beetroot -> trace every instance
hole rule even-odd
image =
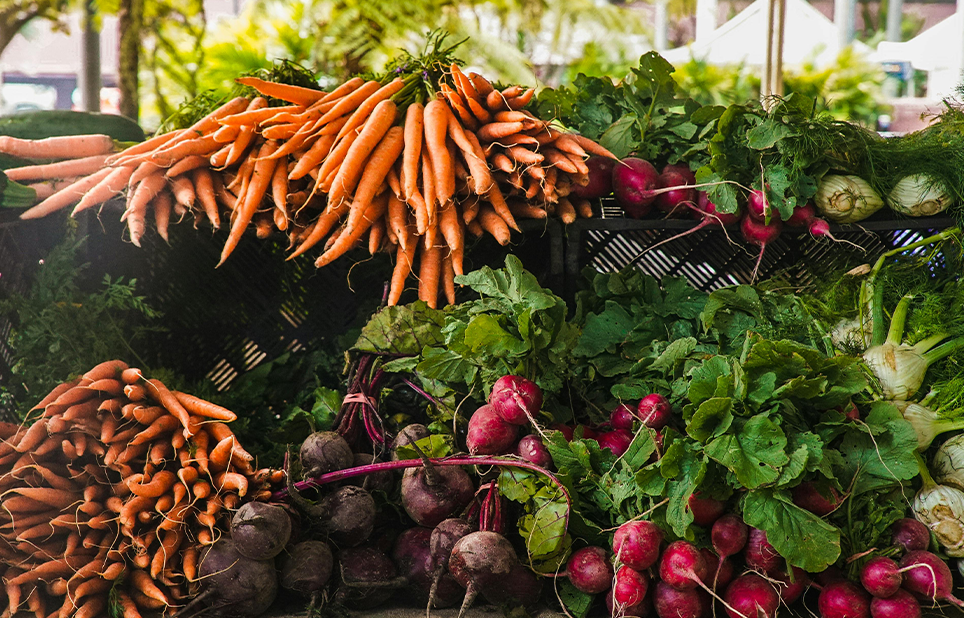
[[[520,439],[515,448],[514,453],[523,459],[543,468],[548,468],[552,465],[553,461],[551,456],[541,437],[535,434],[530,434]]]
[[[826,516],[835,510],[842,498],[835,488],[821,485],[811,481],[805,481],[791,489],[792,500],[794,504],[820,517]]]
[[[870,596],[863,590],[852,582],[845,580],[837,580],[824,586],[818,598],[818,608],[822,618],[870,618]]]
[[[808,574],[798,567],[792,567],[793,577],[793,581],[790,580],[789,574],[783,572],[771,575],[773,579],[783,583],[778,587],[778,592],[784,604],[789,605],[795,602],[805,591],[810,584],[810,580]]]
[[[618,160],[608,157],[593,155],[584,162],[589,169],[588,178],[588,183],[584,185],[574,184],[570,191],[570,195],[587,199],[596,199],[608,196],[613,192],[613,169]]]
[[[649,581],[645,574],[626,566],[622,566],[616,571],[612,585],[612,594],[614,606],[622,608],[635,607],[642,605],[648,591]]]
[[[237,549],[237,545],[230,539],[222,538],[202,552],[198,570],[198,577],[206,589],[189,604],[184,611],[196,604],[207,603],[216,610],[215,614],[235,617],[258,616],[268,609],[277,595],[278,579],[273,560],[252,560],[244,557]]]
[[[466,589],[465,597],[460,612],[460,618],[470,606],[479,592],[494,586],[500,586],[518,564],[518,559],[511,545],[505,537],[494,532],[478,531],[469,534],[458,540],[452,550],[449,562],[449,570],[459,584]]]
[[[647,161],[633,157],[627,157],[616,163],[613,169],[613,192],[617,202],[630,218],[642,218],[648,213],[656,196],[652,191],[657,188],[659,174],[654,166]]]
[[[580,591],[590,594],[600,593],[608,589],[611,585],[614,574],[613,567],[608,558],[606,551],[601,547],[589,546],[576,551],[572,555],[566,565],[566,572],[571,584]]]
[[[727,506],[722,502],[713,498],[701,496],[700,492],[695,492],[688,498],[688,507],[692,511],[695,524],[704,528],[712,526],[714,522],[724,514]]]
[[[369,491],[381,491],[386,493],[391,492],[395,485],[396,478],[391,471],[382,471],[362,476],[347,479],[343,482],[348,485],[355,485],[363,488]],[[382,460],[372,454],[364,453],[355,453],[353,467],[382,463]]]
[[[616,429],[611,431],[600,434],[596,439],[600,447],[611,450],[617,457],[621,456],[627,451],[633,440],[634,436],[630,431],[620,429]]]
[[[725,591],[724,600],[730,606],[726,608],[727,615],[731,618],[739,618],[740,616],[760,618],[774,618],[780,605],[780,597],[772,584],[756,574],[742,575],[731,582]]]
[[[282,588],[305,595],[312,596],[323,591],[333,573],[333,558],[331,550],[326,543],[315,540],[306,540],[291,546],[282,557],[280,568],[280,584]]]
[[[649,521],[641,520],[635,520],[624,523],[616,530],[613,540],[613,552],[618,562],[640,571],[648,569],[659,559],[660,545],[663,539],[663,533],[657,525]]]
[[[320,503],[324,513],[322,522],[328,532],[331,539],[340,546],[357,546],[367,541],[374,528],[377,511],[374,500],[368,492],[360,487],[354,486],[344,486],[325,496]]]
[[[927,549],[930,543],[930,533],[927,526],[915,519],[909,518],[903,518],[896,521],[892,527],[892,540],[893,544],[900,546],[906,551],[923,550]]]
[[[781,566],[782,559],[779,554],[767,540],[765,531],[750,527],[747,544],[744,550],[744,560],[749,567],[759,570],[765,573],[773,572]]]
[[[536,384],[520,376],[507,375],[498,379],[493,386],[487,402],[494,408],[505,422],[515,425],[529,425],[541,409],[543,398],[542,392]]]
[[[672,406],[665,397],[657,393],[653,393],[643,398],[637,405],[637,416],[645,426],[658,431],[667,425],[671,419],[673,414]]]
[[[444,580],[455,580],[448,571],[448,566],[452,550],[456,543],[463,537],[473,532],[473,528],[466,520],[459,518],[450,518],[439,523],[431,532],[429,546],[433,572],[432,581],[432,588],[429,595],[429,599],[436,599],[436,588],[441,586]],[[438,600],[433,605],[441,607]],[[461,587],[459,587],[458,594],[463,594]]]
[[[946,601],[964,608],[964,602],[956,598],[952,593],[953,584],[951,572],[947,564],[936,555],[928,551],[919,550],[909,552],[903,556],[899,564],[900,570],[903,574],[903,588],[915,594],[934,601]]]
[[[433,558],[430,549],[430,542],[433,532],[432,528],[416,527],[401,532],[396,539],[391,556],[400,576],[407,580],[407,585],[404,589],[405,597],[425,606],[431,597],[434,601],[432,607],[448,607],[456,604],[462,598],[463,590],[447,572],[441,575],[437,586],[433,586],[434,580]]]
[[[614,429],[621,429],[631,431],[636,417],[636,411],[634,407],[624,403],[621,403],[610,413],[610,426]]]
[[[901,589],[889,598],[875,598],[871,601],[870,608],[870,613],[873,618],[921,618],[921,612],[920,603],[908,592]]]
[[[903,577],[896,562],[888,557],[876,556],[865,563],[860,574],[861,583],[866,591],[875,597],[886,598],[896,593],[901,587]]]
[[[354,456],[346,440],[336,432],[327,431],[311,433],[302,443],[299,454],[304,477],[308,478],[351,467],[354,460]]]
[[[392,460],[398,460],[396,453],[398,448],[402,446],[408,446],[413,443],[430,436],[431,433],[426,426],[418,423],[412,423],[401,429],[393,442],[392,451]]]
[[[460,466],[422,466],[424,467],[407,469],[403,475],[401,485],[401,494],[402,506],[416,524],[427,527],[433,527],[442,521],[465,508],[474,496],[474,489],[471,478]]]
[[[496,585],[487,586],[482,588],[483,597],[491,604],[509,609],[514,609],[520,607],[530,607],[538,603],[542,594],[543,582],[527,567],[520,563],[516,563],[508,575],[500,579]]]
[[[471,455],[496,455],[509,453],[518,436],[519,426],[514,424],[507,423],[492,405],[486,404],[477,409],[469,420],[466,444]]]
[[[710,605],[708,595],[700,589],[687,589],[683,590],[677,589],[662,581],[658,581],[655,586],[653,603],[659,618],[702,618],[709,615],[707,609]]]
[[[276,557],[288,542],[291,535],[291,518],[283,507],[262,502],[248,502],[241,506],[234,514],[231,521],[231,535],[239,552],[247,558],[254,560],[267,560]]]
[[[390,558],[383,552],[372,547],[356,547],[341,550],[338,555],[341,577],[341,584],[336,593],[335,599],[355,609],[370,609],[382,604],[393,595],[395,588],[403,586],[405,581],[398,579],[396,569]]]
[[[700,551],[692,544],[682,540],[671,543],[664,551],[659,562],[659,576],[662,581],[680,590],[693,588],[706,581],[710,571]]]

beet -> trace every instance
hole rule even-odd
[[[613,567],[604,548],[589,546],[578,550],[572,554],[566,565],[566,572],[571,584],[577,589],[588,594],[595,594],[603,592],[611,586],[614,574]]]
[[[391,492],[396,483],[395,477],[391,471],[382,471],[362,476],[352,477],[343,481],[347,485],[353,485],[361,487],[369,491],[381,491],[387,493]],[[382,463],[382,460],[372,454],[364,453],[354,453],[353,467]]]
[[[449,581],[456,584],[457,590],[454,594],[457,599],[465,593],[448,571],[448,565],[452,550],[459,539],[473,532],[473,528],[466,520],[459,518],[450,518],[441,522],[432,530],[429,543],[431,563],[433,571],[432,588],[440,588],[444,583],[446,591],[430,590],[429,598],[433,599],[438,594],[448,594]],[[435,601],[434,606],[442,607],[441,601]]]
[[[306,595],[313,595],[323,590],[327,584],[333,571],[333,555],[328,545],[322,541],[312,540],[306,540],[291,546],[282,557],[280,571],[280,584],[282,588]]]
[[[214,609],[214,615],[230,616],[234,618],[258,616],[268,609],[276,597],[278,588],[278,578],[273,560],[252,560],[243,556],[238,550],[235,542],[226,538],[222,538],[202,552],[198,568],[198,576],[205,590],[192,601],[190,605],[206,603]]]
[[[472,415],[469,421],[466,442],[468,450],[472,455],[496,455],[509,453],[517,439],[519,431],[519,425],[507,423],[493,406],[486,404],[477,409]]]
[[[429,437],[431,433],[426,426],[416,423],[408,425],[401,429],[393,442],[391,460],[398,460],[397,449],[402,446],[407,446],[424,438]]]
[[[430,543],[433,533],[432,529],[421,527],[414,527],[401,532],[396,539],[391,556],[400,575],[406,579],[408,583],[404,590],[406,598],[423,605],[427,604],[433,592],[434,569]],[[440,579],[438,585],[434,591],[434,600],[433,607],[440,608],[455,605],[462,598],[463,590],[450,574],[445,573]]]
[[[331,539],[340,546],[356,546],[366,542],[373,531],[377,512],[374,500],[368,492],[360,487],[354,486],[344,486],[325,496],[320,503],[324,513],[322,522],[328,532]]]
[[[634,438],[634,434],[626,430],[620,429],[614,429],[614,430],[600,434],[596,439],[600,447],[604,449],[609,449],[612,453],[618,457],[622,456],[628,449]]]
[[[617,161],[609,157],[593,155],[584,162],[589,169],[587,185],[574,184],[570,191],[570,195],[587,199],[596,199],[608,196],[613,192],[613,175],[612,171]]]
[[[501,534],[485,531],[477,531],[469,534],[458,540],[453,548],[449,562],[449,571],[460,585],[467,590],[460,613],[460,618],[471,605],[476,595],[491,586],[499,586],[518,564],[518,559],[512,546]]]
[[[402,506],[416,524],[427,527],[433,527],[465,508],[474,496],[474,489],[471,478],[460,466],[433,466],[407,469],[403,475],[401,486]]]
[[[521,437],[514,450],[514,454],[529,462],[541,467],[549,469],[553,463],[552,458],[547,448],[539,435],[532,434]]]
[[[539,602],[543,587],[543,581],[538,577],[527,567],[520,563],[516,563],[508,575],[500,579],[496,585],[490,585],[482,588],[483,597],[490,603],[494,605],[512,609],[520,607],[531,607]]]
[[[613,538],[613,552],[618,562],[638,570],[645,570],[651,567],[659,559],[660,545],[663,539],[663,533],[657,525],[649,521],[641,520],[634,520],[622,524],[616,531]]]
[[[658,581],[655,586],[653,603],[659,618],[703,618],[710,615],[707,610],[710,606],[709,597],[702,589],[693,589],[679,590],[662,581]]]
[[[755,574],[745,574],[735,579],[727,588],[724,595],[724,600],[730,607],[725,608],[727,615],[731,618],[739,618],[740,615],[749,617],[764,618],[775,618],[776,613],[780,606],[780,597],[773,584]]]
[[[336,599],[354,609],[371,609],[387,601],[394,593],[395,588],[405,584],[397,579],[397,571],[391,559],[383,552],[371,547],[354,547],[341,550],[338,555],[341,578],[341,583],[336,594]]]
[[[231,521],[231,535],[239,552],[247,558],[254,560],[269,560],[278,555],[289,541],[291,534],[291,519],[283,507],[260,502],[248,502],[241,506],[234,514]]]
[[[487,402],[494,408],[506,423],[523,426],[531,423],[540,410],[543,402],[543,395],[541,389],[533,382],[522,377],[513,375],[507,375],[498,379],[493,386]]]
[[[725,513],[726,506],[723,502],[710,497],[702,496],[699,492],[695,492],[688,498],[688,506],[694,517],[694,523],[699,526],[706,528],[710,526]]]
[[[838,580],[825,585],[818,598],[818,608],[822,618],[870,618],[870,596],[858,586],[848,580]]]
[[[342,436],[335,432],[326,431],[311,433],[303,442],[300,449],[300,460],[304,476],[308,478],[351,467],[354,460],[354,456],[349,445]]]
[[[652,191],[657,188],[659,174],[654,166],[647,161],[633,157],[627,157],[618,162],[613,169],[613,192],[617,202],[630,218],[642,218],[648,213],[656,196]]]

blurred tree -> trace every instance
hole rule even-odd
[[[26,24],[35,19],[46,19],[61,27],[65,26],[63,19],[69,3],[68,0],[0,0],[0,54],[7,47],[14,37]]]

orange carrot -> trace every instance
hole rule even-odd
[[[364,208],[363,213],[354,227],[347,227],[334,243],[314,262],[317,268],[323,267],[352,248],[354,245],[371,226],[373,222],[384,215],[387,208],[388,192],[386,192],[366,205],[359,204],[358,209]]]
[[[473,72],[468,75],[471,83],[478,93],[480,97],[485,97],[494,90],[492,85],[485,77]]]
[[[172,178],[199,168],[206,167],[210,164],[210,158],[200,155],[188,155],[173,165],[164,173],[167,177]]]
[[[570,224],[576,221],[577,215],[576,210],[569,200],[565,198],[561,198],[558,202],[557,207],[557,214],[565,224]]]
[[[124,481],[127,486],[135,496],[150,498],[158,498],[173,487],[177,480],[176,475],[172,472],[167,470],[163,470],[156,473],[149,481],[145,482],[144,475],[140,474],[135,474],[128,477]]]
[[[575,208],[578,214],[582,218],[592,218],[593,216],[592,204],[586,199],[576,199],[571,202]]]
[[[476,194],[483,195],[493,186],[493,180],[487,164],[481,146],[473,133],[466,133],[454,117],[449,117],[448,134],[461,151],[471,174],[473,189]]]
[[[64,208],[78,200],[89,190],[114,171],[110,168],[105,168],[97,172],[82,178],[52,195],[19,215],[22,220],[40,218]]]
[[[84,134],[80,135],[49,137],[41,139],[23,139],[6,136],[0,136],[0,153],[3,153],[29,159],[75,159],[110,154],[114,149],[114,141],[110,136],[99,134]]]
[[[382,185],[386,176],[392,168],[402,152],[403,146],[403,129],[399,127],[391,127],[372,153],[358,181],[353,200],[349,208],[349,215],[346,227],[352,228],[371,202]]]
[[[378,104],[388,99],[404,87],[404,81],[400,78],[396,78],[380,88],[362,102],[354,112],[350,116],[345,124],[339,131],[336,137],[336,141],[349,131],[358,127],[362,126],[374,111]]]
[[[442,272],[443,292],[447,303],[453,305],[456,303],[454,278],[456,274],[453,267],[452,258],[452,253],[444,255],[442,262]]]
[[[419,262],[419,274],[418,297],[432,308],[437,308],[437,304],[442,255],[440,247],[434,245],[427,249],[423,244]]]
[[[147,209],[150,203],[165,186],[167,180],[161,173],[155,173],[140,182],[132,195],[129,206],[124,214],[127,219],[131,242],[136,246],[140,247],[140,240],[144,232]]]
[[[615,155],[597,143],[583,136],[576,134],[567,134],[567,137],[571,139],[584,149],[586,153],[618,159]]]
[[[405,244],[407,248],[403,248],[401,240],[402,236],[399,236],[400,241],[396,254],[396,262],[393,271],[387,303],[390,306],[397,305],[403,292],[408,275],[412,272],[416,250],[418,249],[418,244],[413,237],[415,231],[410,225],[403,235],[407,240]]]
[[[302,178],[308,174],[310,170],[318,166],[331,151],[331,149],[335,142],[334,135],[327,135],[321,137],[312,144],[308,151],[298,158],[295,167],[288,173],[288,180],[296,180]]]
[[[465,127],[471,130],[477,130],[479,126],[479,122],[467,106],[459,93],[449,88],[443,83],[440,91],[452,109]]]
[[[219,491],[236,491],[238,496],[242,497],[247,494],[248,484],[248,480],[244,475],[233,472],[223,472],[215,477],[214,482]]]
[[[445,204],[454,194],[454,187],[455,181],[454,168],[445,141],[448,129],[450,112],[448,107],[442,100],[436,99],[426,105],[424,113],[424,125],[425,147],[429,155],[434,176],[435,197],[439,204]]]
[[[306,107],[325,97],[326,92],[304,87],[267,81],[254,77],[240,77],[235,79],[236,82],[254,88],[263,95],[301,105]]]
[[[510,110],[519,110],[527,106],[533,97],[535,91],[531,87],[519,95],[514,97],[509,97],[506,102]]]
[[[170,192],[166,190],[161,190],[155,197],[152,204],[154,212],[155,224],[158,234],[165,242],[169,242],[168,229],[173,204]]]
[[[267,157],[278,147],[278,142],[269,139],[261,148],[258,154],[258,159],[254,166],[251,185],[240,198],[236,207],[231,229],[229,236],[224,245],[218,265],[220,267],[238,244],[244,232],[260,205],[269,185],[276,161]]]
[[[267,100],[263,97],[255,97],[247,106],[245,110],[219,119],[219,124],[226,126],[232,126],[241,127],[248,126],[255,127],[264,121],[279,113],[289,111],[297,113],[305,108],[300,105],[293,105],[277,107],[268,107]]]
[[[492,89],[486,97],[486,105],[489,110],[495,112],[505,109],[505,99],[502,93],[496,89]]]
[[[547,213],[545,209],[531,204],[524,201],[515,201],[510,203],[509,204],[509,209],[513,216],[518,218],[537,219],[547,219]]]
[[[170,604],[166,596],[154,583],[149,574],[145,571],[138,569],[133,569],[129,574],[134,590],[142,594],[149,599],[151,599],[163,604],[165,606]]]
[[[89,175],[103,168],[107,158],[107,154],[99,154],[86,157],[69,159],[55,163],[27,166],[8,169],[4,172],[9,180],[19,181],[32,180],[46,180]]]
[[[234,125],[223,125],[214,132],[213,135],[214,140],[219,143],[231,143],[238,135],[240,130],[240,126]]]
[[[404,250],[407,250],[409,237],[408,228],[408,210],[404,202],[394,195],[390,195],[388,199],[388,218],[391,230]]]
[[[423,137],[424,107],[421,103],[415,102],[408,107],[404,126],[404,143],[402,177],[404,181],[402,188],[402,198],[407,201],[417,192],[418,172],[418,167],[421,156]]]
[[[200,202],[205,213],[213,228],[216,230],[220,227],[220,219],[214,191],[213,179],[209,170],[204,168],[199,168],[194,171],[193,175],[196,197]]]
[[[488,142],[494,142],[512,135],[518,133],[523,130],[523,122],[494,122],[482,126],[477,132],[479,139]]]
[[[484,205],[480,207],[477,219],[484,230],[491,234],[499,244],[504,246],[509,243],[511,238],[508,226],[503,218],[489,205]]]
[[[83,379],[93,382],[98,380],[110,378],[120,378],[121,372],[129,367],[123,360],[109,360],[100,363],[89,370],[82,375]]]
[[[209,156],[221,148],[221,144],[214,140],[213,134],[206,134],[199,137],[188,140],[183,140],[163,150],[157,151],[150,155],[149,161],[159,166],[166,168],[170,167],[175,164],[179,160],[192,155],[203,156]]]
[[[386,227],[385,218],[383,217],[375,220],[371,225],[368,232],[368,250],[370,255],[374,255],[379,252],[386,235]]]
[[[319,119],[318,124],[323,125],[343,116],[352,110],[356,110],[361,103],[381,88],[381,84],[376,81],[369,81],[337,101],[337,104]]]
[[[41,418],[34,422],[23,435],[18,443],[13,446],[17,453],[25,453],[34,449],[47,437],[47,432],[48,418]]]
[[[463,274],[463,270],[462,266],[464,250],[464,236],[457,208],[453,202],[449,202],[441,207],[439,218],[439,228],[449,249],[448,256],[455,273],[459,275]]]
[[[329,201],[329,207],[340,205],[345,198],[354,191],[363,172],[368,167],[363,165],[370,155],[374,158],[373,152],[381,143],[386,136],[395,120],[397,109],[395,103],[390,100],[384,100],[377,104],[368,121],[347,152],[338,172],[330,186]],[[387,168],[378,180],[379,184],[384,179]],[[402,138],[402,130],[399,126],[398,131],[399,138]],[[403,140],[398,139],[399,145]]]
[[[178,138],[184,134],[185,129],[179,129],[165,133],[156,135],[144,141],[134,145],[116,154],[109,157],[105,162],[106,165],[116,166],[125,164],[123,159],[133,159],[145,153],[148,153],[161,147],[173,140]]]
[[[510,228],[516,231],[520,230],[511,213],[506,203],[501,191],[497,185],[493,185],[486,197],[495,211],[505,222]]]

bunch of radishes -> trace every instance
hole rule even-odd
[[[507,375],[498,379],[492,387],[487,403],[476,410],[469,419],[466,447],[471,455],[496,455],[515,454],[532,463],[545,468],[553,462],[539,434],[529,434],[519,438],[520,431],[527,426],[538,427],[536,417],[541,409],[543,398],[542,390],[533,382],[520,376]]]
[[[662,430],[674,418],[673,409],[667,398],[655,392],[644,397],[636,404],[619,403],[610,414],[609,423],[594,427],[584,425],[572,426],[560,424],[551,425],[551,429],[560,431],[568,442],[573,440],[577,429],[581,429],[581,438],[595,440],[601,448],[611,450],[617,457],[623,455],[633,441],[637,422],[653,431],[653,436],[659,449],[662,444]]]

